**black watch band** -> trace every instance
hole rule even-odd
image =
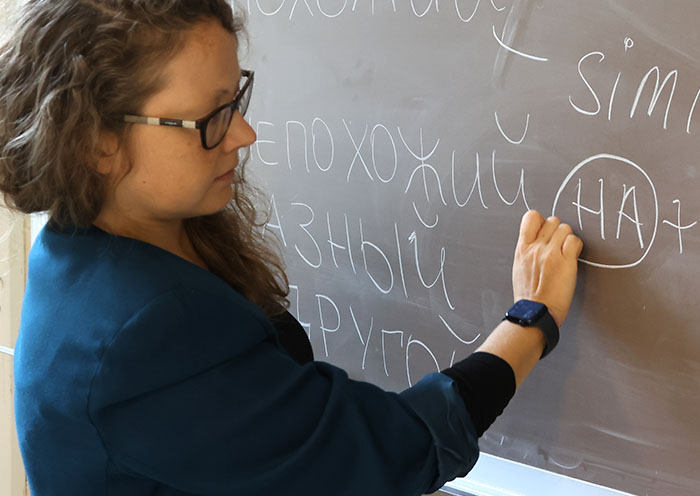
[[[557,325],[544,304],[528,300],[519,300],[507,311],[503,320],[508,320],[524,327],[537,327],[543,332],[546,343],[544,350],[540,358],[541,359],[550,353],[555,347],[559,340],[559,330]]]

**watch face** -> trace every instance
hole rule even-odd
[[[528,300],[520,300],[508,311],[507,316],[525,322],[533,322],[539,319],[546,311],[546,305]]]

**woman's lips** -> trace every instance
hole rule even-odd
[[[235,175],[235,167],[228,172],[216,178],[217,181],[222,180],[228,180],[232,179]]]

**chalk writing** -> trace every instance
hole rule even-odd
[[[454,207],[465,208],[471,203],[486,211],[494,200],[506,206],[515,208],[520,199],[525,210],[531,209],[526,167],[522,166],[508,172],[499,162],[496,149],[491,150],[491,173],[483,177],[480,152],[475,152],[473,166],[463,169],[459,166],[457,149],[446,151],[442,138],[433,136],[427,144],[422,126],[412,134],[414,140],[399,126],[393,128],[383,123],[354,125],[346,119],[339,119],[340,126],[320,117],[314,117],[308,126],[301,120],[288,120],[283,125],[262,119],[256,127],[264,134],[263,145],[256,157],[265,167],[283,167],[280,152],[291,154],[286,158],[287,168],[293,172],[307,174],[330,174],[338,168],[343,171],[345,182],[377,184],[377,188],[392,188],[398,182],[417,223],[425,229],[435,230],[441,225],[442,211],[449,212]],[[616,240],[624,239],[627,224],[631,225],[638,246],[647,253],[655,237],[658,218],[658,203],[652,181],[643,169],[635,164],[632,168],[641,173],[652,200],[653,212],[639,212],[639,185],[619,182],[616,210],[608,213],[605,192],[612,189],[602,176],[596,179],[597,202],[583,201],[584,191],[590,192],[593,187],[580,176],[570,177],[573,196],[566,201],[574,208],[575,222],[581,232],[591,229],[584,216],[596,216],[600,239],[609,240],[605,221],[615,218],[615,226],[610,226]],[[352,224],[346,212],[341,212],[336,220],[329,209],[324,211],[325,222],[322,230],[315,227],[316,211],[310,204],[302,201],[292,202],[290,206],[299,209],[292,219],[282,218],[278,198],[272,194],[270,205],[270,220],[264,229],[276,231],[285,247],[289,244],[289,228],[300,229],[306,239],[297,239],[293,249],[310,268],[321,268],[324,258],[320,243],[322,231],[326,232],[329,261],[337,270],[342,267],[341,259],[347,261],[354,274],[358,274],[353,253]],[[396,251],[392,257],[375,239],[367,238],[362,222],[359,218],[355,224],[359,229],[359,243],[356,247],[362,258],[361,265],[372,284],[383,294],[391,293],[400,277],[400,287],[405,297],[409,296],[402,258],[397,265],[394,257],[401,257],[401,241],[398,236],[398,223],[393,222]],[[498,112],[493,112],[493,130],[513,146],[523,146],[532,117],[526,113],[524,133],[516,139],[505,132]],[[604,158],[622,164],[633,165],[628,159],[610,154],[602,154],[582,161],[583,166]],[[599,268],[628,268],[637,265],[633,263],[607,263],[586,261]],[[427,282],[417,264],[417,274],[422,286],[430,290],[434,285],[433,277]],[[580,108],[581,113],[594,114],[600,112],[601,102],[597,100],[595,111]],[[517,182],[506,192],[502,183],[516,178]],[[271,139],[275,129],[284,129],[281,139]],[[487,176],[492,189],[491,201],[484,186]],[[307,167],[307,151],[312,148],[312,167]],[[667,221],[667,225],[683,230],[691,228]],[[446,284],[444,300],[451,302]],[[579,104],[570,97],[570,104],[576,108]],[[352,174],[353,169],[363,169],[364,173]],[[602,53],[597,52],[598,59],[604,60]],[[407,167],[412,159],[418,163]],[[292,158],[292,152],[303,161]],[[471,201],[478,194],[479,202]],[[337,181],[337,174],[329,177]],[[445,188],[452,194],[445,196]]]
[[[335,153],[335,147],[333,137],[330,129],[326,123],[321,119],[315,118],[312,123],[312,148],[314,160],[317,166],[321,171],[326,172],[330,170],[333,164],[334,157]],[[316,147],[317,137],[315,127],[317,123],[322,124],[327,133],[331,151],[330,153],[330,157],[328,160],[328,165],[324,167],[319,162],[317,155],[317,145]]]
[[[320,324],[326,357],[329,357],[326,337],[326,333],[336,333],[340,328],[341,321],[340,320],[340,312],[336,304],[332,299],[325,295],[317,294],[316,297],[318,305]],[[332,328],[326,327],[324,321],[324,313],[321,302],[323,301],[327,302],[326,308],[329,303],[332,307],[335,314],[334,320],[336,320],[336,325]]]
[[[465,207],[477,191],[482,208],[488,209],[488,199],[484,192],[480,156],[477,151],[474,176],[465,199],[461,196],[462,181],[458,173],[457,149],[449,152],[450,160],[441,160],[439,164],[434,162],[445,150],[440,137],[435,137],[427,144],[423,128],[418,128],[417,139],[412,141],[401,127],[392,128],[382,123],[353,126],[351,122],[340,118],[344,133],[338,137],[337,125],[316,116],[310,126],[319,131],[308,132],[306,124],[298,120],[288,120],[282,126],[263,120],[265,127],[257,126],[263,133],[271,133],[278,127],[283,127],[286,131],[282,142],[264,137],[266,163],[272,163],[271,157],[286,152],[289,171],[312,174],[316,171],[327,173],[340,166],[345,171],[345,183],[357,183],[361,181],[378,182],[388,187],[397,181],[403,183],[403,193],[409,199],[416,218],[424,227],[432,229],[438,226],[440,217],[435,202],[436,196],[442,208],[453,206]],[[490,179],[495,197],[508,206],[513,206],[521,197],[526,208],[530,208],[527,196],[525,170],[520,166],[518,187],[513,198],[508,200],[500,184],[505,173],[496,173],[496,150],[492,150]],[[525,131],[520,140],[512,140],[504,134],[497,116],[493,128],[514,145],[523,144],[530,121],[529,113],[525,119]],[[433,214],[424,213],[415,191],[417,184],[421,186],[422,195]],[[323,135],[328,159],[323,161],[318,158],[320,138],[317,133]],[[419,162],[410,168],[405,165],[411,158]],[[309,166],[309,147],[312,151],[314,167]],[[451,184],[445,185],[444,170],[449,170],[448,179]],[[379,157],[387,157],[386,166],[380,166]],[[445,189],[452,192],[451,202],[446,198]],[[294,159],[293,154],[304,160]],[[404,145],[400,150],[396,144]],[[343,148],[342,156],[337,152]]]
[[[683,248],[682,231],[692,228],[696,226],[698,222],[695,221],[685,226],[681,224],[681,204],[679,199],[676,199],[672,202],[677,205],[678,212],[677,223],[673,223],[667,220],[664,220],[663,223],[668,225],[678,230],[679,249],[681,255],[683,252]]]
[[[668,73],[660,87],[659,85],[660,77],[660,72],[658,66],[656,66],[651,68],[643,78],[640,84],[630,112],[630,118],[634,117],[642,93],[652,73],[655,75],[655,85],[654,90],[647,113],[650,117],[664,88],[670,79],[673,78],[673,84],[666,108],[663,128],[667,130],[668,116],[675,92],[678,78],[678,71],[674,70]]]
[[[302,327],[305,331],[308,337],[311,338],[311,324],[303,319],[300,310],[299,286],[291,284],[289,285],[290,291],[290,296],[294,302],[295,314],[296,318]]]
[[[410,358],[410,351],[411,345],[417,344],[425,350],[433,361],[435,366],[435,372],[439,372],[441,370],[438,362],[434,354],[430,348],[422,341],[417,339],[413,339],[410,334],[405,350],[406,364],[406,375],[408,379],[409,387],[413,385],[413,381],[411,377],[409,360]]]
[[[694,32],[691,16],[699,10],[686,0],[682,9],[648,5],[630,10],[633,4],[488,0],[249,0],[252,62],[245,65],[257,70],[255,104],[248,115],[259,139],[252,149],[251,177],[259,173],[271,193],[265,235],[279,239],[291,284],[289,301],[321,360],[329,358],[357,378],[398,390],[417,382],[425,373],[445,369],[474,351],[499,321],[511,300],[511,266],[519,218],[529,208],[560,217],[584,240],[580,280],[567,328],[577,332],[552,367],[564,367],[571,376],[556,378],[551,390],[565,399],[525,394],[520,418],[533,419],[542,408],[559,418],[575,449],[589,441],[567,427],[583,427],[574,410],[555,406],[583,404],[565,384],[585,384],[583,395],[618,398],[606,414],[589,405],[585,413],[621,418],[631,411],[640,418],[625,429],[649,425],[668,411],[642,385],[672,384],[666,399],[688,394],[687,374],[699,360],[681,344],[694,340],[691,313],[700,218],[700,202],[692,192],[700,173],[697,157],[700,84],[693,47],[684,45]],[[591,460],[627,476],[627,467],[640,465],[633,455],[623,462],[594,456],[578,457],[530,443],[516,449],[514,439],[497,432],[487,448],[499,447],[524,461],[592,477]],[[585,425],[594,442],[624,442],[610,452],[618,458],[629,451],[655,469],[663,463],[652,453],[681,452],[675,460],[696,459],[683,433],[693,432],[692,422],[664,422],[664,432],[646,436],[665,449],[642,452],[640,437],[599,438],[614,430]],[[665,351],[649,371],[648,350],[663,340]],[[589,374],[591,360],[603,368],[600,374]],[[680,449],[667,449],[666,431]],[[664,23],[644,16],[664,12]],[[670,315],[672,326],[659,322]]]
[[[315,293],[314,298],[316,302],[316,314],[310,323],[304,321],[300,312],[300,289],[298,285],[290,285],[291,294],[293,302],[293,312],[310,337],[312,336],[311,328],[317,328],[321,333],[325,356],[330,357],[333,353],[333,347],[329,345],[329,335],[337,336],[334,340],[337,344],[346,339],[341,336],[349,332],[356,336],[362,348],[362,356],[360,366],[362,370],[366,369],[370,344],[373,340],[375,325],[375,316],[363,316],[363,322],[369,323],[361,325],[356,312],[352,305],[346,306],[352,324],[347,323],[347,317],[343,316],[346,307],[337,305],[335,298],[327,294]],[[442,368],[435,354],[427,343],[409,334],[408,339],[404,339],[407,332],[402,329],[382,327],[379,333],[379,343],[370,350],[381,355],[382,369],[386,377],[391,376],[404,379],[409,386],[413,383],[414,372],[412,372],[415,350],[422,350],[432,359],[436,372]],[[401,353],[405,362],[405,370],[400,373],[404,376],[397,376],[397,370],[390,370],[389,357],[397,355],[395,348],[404,349]],[[471,346],[480,338],[481,332],[473,339],[468,341],[461,338],[454,333],[441,316],[440,319],[459,342]],[[450,359],[449,366],[453,365],[456,350],[454,350]]]
[[[518,189],[516,195],[514,199],[509,201],[502,194],[497,182],[496,175],[495,167],[496,161],[496,152],[495,149],[492,153],[492,171],[493,183],[497,193],[499,197],[505,205],[513,206],[518,199],[522,194],[523,201],[527,210],[530,210],[526,197],[525,193],[524,180],[524,170],[522,167],[521,170],[520,179]]]
[[[629,112],[629,119],[634,118],[647,88],[653,88],[646,112],[647,116],[651,117],[655,110],[663,94],[669,94],[666,102],[663,123],[663,129],[668,131],[669,116],[674,103],[674,99],[679,82],[679,69],[668,70],[662,81],[662,70],[656,65],[650,68],[641,78],[636,87],[636,93]],[[592,86],[589,72],[584,73],[584,65],[589,68],[594,67],[586,61],[590,58],[597,58],[599,66],[606,59],[605,54],[599,51],[593,51],[582,56],[578,63],[578,71],[580,79],[595,102],[595,108],[585,108],[574,102],[574,98],[569,94],[569,103],[578,113],[589,116],[597,116],[601,110],[601,103],[599,95],[600,90]],[[623,75],[623,71],[618,71],[610,92],[607,117],[609,121],[613,120],[614,104],[621,82],[628,80]],[[691,134],[691,127],[698,99],[700,95],[699,89],[688,113],[686,124],[686,133]],[[653,81],[653,87],[649,84]]]
[[[599,56],[599,62],[601,62],[605,59],[605,55],[601,52],[592,52],[585,55],[578,61],[578,71],[581,78],[595,100],[596,106],[596,110],[594,111],[584,109],[575,104],[571,96],[569,96],[569,101],[570,103],[576,111],[585,115],[596,115],[600,112],[601,106],[599,98],[584,75],[581,68],[584,61],[593,56]],[[611,107],[612,105],[612,98],[611,96]]]
[[[493,35],[498,44],[502,47],[508,51],[531,60],[542,62],[546,62],[550,60],[548,58],[532,55],[518,50],[505,44],[502,40],[497,34],[495,25],[493,25],[492,28]]]
[[[443,315],[438,315],[439,319],[451,334],[458,340],[462,343],[469,345],[474,343],[481,337],[481,333],[478,333],[474,338],[470,340],[466,340],[458,336],[455,332],[442,316]]]
[[[419,252],[416,232],[414,231],[409,237],[409,241],[413,244],[414,248],[415,260],[416,267],[420,282],[426,289],[430,289],[437,284],[438,280],[441,280],[443,292],[446,301],[450,309],[454,310],[455,308],[451,302],[448,294],[445,276],[445,269],[446,251],[444,245],[440,250],[440,268],[436,277],[432,283],[427,283],[423,276],[419,259]]]
[[[379,291],[384,294],[388,294],[394,287],[394,276],[392,267],[390,262],[384,251],[375,244],[369,241],[365,240],[364,233],[362,226],[362,219],[359,220],[361,243],[361,249],[365,270],[372,282]],[[389,280],[387,287],[383,287],[376,279],[369,267],[368,264],[367,248],[372,248],[381,258],[384,262],[388,270]]]
[[[588,158],[577,165],[567,176],[557,192],[552,210],[552,215],[557,215],[560,198],[572,179],[583,170],[605,159],[607,166],[629,167],[641,174],[650,190],[654,211],[649,215],[653,221],[653,227],[650,232],[648,245],[642,255],[634,262],[612,264],[597,262],[581,258],[581,262],[598,267],[612,269],[630,268],[638,265],[646,258],[654,243],[657,232],[659,212],[659,205],[655,187],[647,173],[637,164],[626,158],[609,154],[599,154]],[[635,224],[641,248],[645,246],[641,236],[639,216],[636,201],[636,187],[632,187],[628,190],[624,184],[620,209],[617,211],[618,229],[617,233],[619,238],[620,223],[623,217]],[[577,189],[577,202],[571,202],[577,209],[577,214],[579,221],[579,226],[583,231],[583,225],[581,219],[581,211],[583,211],[600,216],[601,239],[605,239],[604,221],[605,215],[605,208],[603,197],[605,182],[603,178],[599,178],[601,200],[598,210],[583,206],[581,202],[581,196],[582,186],[579,178]],[[631,194],[633,200],[634,218],[624,212],[625,205]]]
[[[316,240],[312,234],[307,228],[309,226],[314,222],[315,216],[313,209],[308,205],[300,202],[296,202],[291,204],[292,207],[296,206],[305,207],[310,215],[310,219],[305,223],[300,223],[299,226],[308,236],[311,240],[316,249],[318,260],[317,264],[311,261],[300,251],[299,245],[295,244],[295,248],[300,257],[303,259],[306,264],[313,268],[320,268],[323,259],[321,250]]]
[[[451,5],[454,9],[440,9],[440,0],[410,0],[398,3],[394,0],[338,0],[246,0],[245,10],[250,13],[260,14],[265,18],[285,16],[289,21],[303,17],[322,20],[333,20],[341,16],[354,15],[390,15],[405,12],[418,19],[434,16],[456,15],[462,22],[467,23],[473,19],[482,0],[454,0]],[[495,0],[490,0],[491,7],[498,12],[505,10],[505,6],[497,6]],[[470,17],[465,17],[463,13],[468,11],[467,4],[472,4]],[[381,6],[381,11],[376,7]],[[234,6],[234,12],[238,9]]]
[[[347,250],[349,246],[349,233],[347,233],[347,216],[345,216],[346,225],[347,245],[345,246],[339,244],[333,241],[333,236],[331,226],[330,215],[330,211],[326,212],[326,216],[328,231],[328,242],[331,248],[331,254],[333,262],[336,268],[340,268],[339,267],[335,254],[335,249]],[[350,253],[350,261],[352,259]]]
[[[620,229],[623,216],[624,217],[635,224],[641,249],[644,248],[644,242],[642,238],[641,227],[643,225],[639,220],[639,216],[637,203],[636,188],[634,185],[628,191],[626,183],[623,186],[623,192],[621,204],[618,213],[618,221],[616,238],[620,239]],[[633,218],[625,212],[625,205],[630,195],[632,196],[634,218]]]
[[[398,165],[398,156],[394,139],[389,130],[383,124],[376,124],[373,128],[370,137],[372,162],[375,174],[382,183],[390,183],[394,178],[396,174]],[[385,179],[379,172],[377,168],[376,155],[376,151],[378,147],[375,143],[376,135],[378,130],[383,130],[391,145],[393,153],[392,157],[393,159],[393,168],[390,176]]]
[[[362,164],[367,175],[371,181],[375,181],[361,153],[361,148],[365,141],[367,135],[368,127],[366,124],[363,135],[359,145],[357,143],[345,120],[343,120],[343,123],[350,139],[355,153],[349,168],[347,176],[347,180],[349,183],[351,173],[357,159],[359,158]]]
[[[368,340],[364,341],[358,324],[355,315],[351,306],[349,306],[349,310],[351,314],[352,319],[359,338],[363,346],[363,354],[361,367],[364,371],[366,364],[366,359],[367,351],[372,334],[374,323],[374,317],[371,317],[370,322],[370,326],[367,335],[367,339]]]
[[[600,189],[600,201],[598,210],[594,210],[591,208],[585,206],[581,204],[582,181],[579,177],[577,188],[577,198],[575,202],[571,202],[572,205],[576,206],[577,210],[577,216],[579,228],[582,232],[583,226],[581,212],[584,211],[591,214],[598,215],[600,218],[600,231],[601,239],[605,241],[605,221],[604,198],[604,180],[599,177]]]
[[[494,115],[497,126],[502,135],[509,143],[518,145],[522,144],[527,134],[528,129],[530,120],[530,114],[527,114],[525,128],[522,137],[518,140],[514,140],[509,137],[504,131],[499,121],[497,112],[494,112]]]
[[[275,199],[275,195],[273,193],[270,200],[270,216],[268,222],[261,228],[264,236],[266,229],[277,229],[279,233],[284,246],[286,247],[287,243],[285,237]]]
[[[385,374],[388,378],[389,374],[387,369],[386,358],[385,337],[387,334],[392,335],[400,335],[400,345],[403,349],[404,345],[403,342],[404,332],[400,330],[388,330],[382,329],[381,331],[382,339],[381,337],[382,355]]]
[[[465,207],[469,202],[476,188],[478,188],[479,198],[484,209],[488,209],[488,206],[485,204],[481,187],[480,172],[480,156],[477,151],[475,164],[476,163],[474,179],[472,186],[467,198],[463,203],[459,201],[456,190],[457,182],[455,178],[455,150],[452,153],[451,179],[453,196],[457,206],[461,208]]]

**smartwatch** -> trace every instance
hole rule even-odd
[[[517,302],[507,311],[503,320],[507,320],[525,327],[537,327],[543,332],[546,342],[545,348],[540,358],[543,358],[552,351],[559,341],[559,331],[557,325],[544,304],[529,300],[523,299]]]

